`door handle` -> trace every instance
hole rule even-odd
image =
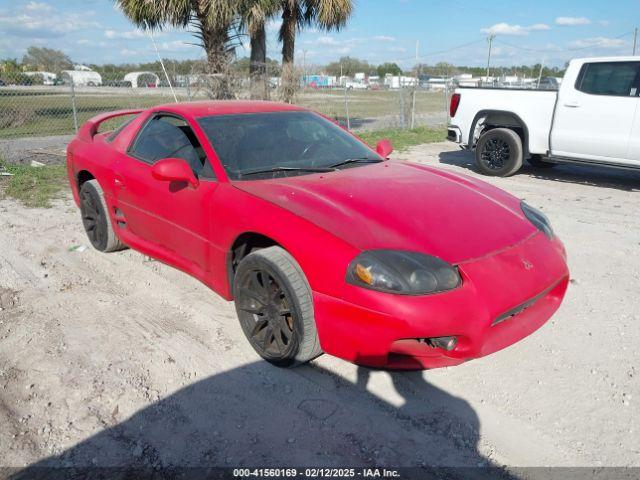
[[[577,101],[568,101],[564,103],[564,106],[571,108],[578,108],[580,107],[580,103]]]

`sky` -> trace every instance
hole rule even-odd
[[[457,65],[486,66],[489,34],[494,34],[491,65],[498,66],[543,63],[550,66],[561,66],[571,58],[591,56],[632,54],[633,29],[640,24],[640,2],[636,0],[617,0],[605,2],[598,0],[354,0],[355,10],[348,26],[338,32],[323,32],[309,27],[296,40],[296,60],[311,65],[322,65],[347,55],[374,63],[395,62],[407,69],[415,64],[417,46],[419,63],[433,64],[444,61]],[[156,60],[156,53],[148,34],[136,29],[110,0],[0,0],[0,58],[21,58],[28,46],[37,45],[63,50],[75,63],[134,63]],[[201,58],[204,54],[189,31],[168,29],[154,34],[157,47],[164,58],[189,59]],[[276,39],[280,21],[276,18],[268,23],[268,57],[279,59],[281,47]],[[247,39],[237,52],[240,57],[249,55]]]

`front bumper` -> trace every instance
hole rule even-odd
[[[550,241],[542,234],[536,234],[525,241],[492,255],[458,264],[464,282],[461,287],[445,293],[422,296],[402,296],[371,291],[347,285],[342,299],[314,292],[315,317],[322,349],[327,353],[366,366],[402,369],[422,369],[456,365],[468,360],[490,354],[506,347],[529,335],[542,326],[559,307],[568,286],[569,276],[564,248],[559,240]],[[451,351],[431,347],[419,339],[447,336],[458,337],[458,345]]]
[[[450,125],[447,129],[447,140],[457,143],[462,143],[462,134],[460,128],[456,126],[452,125]]]

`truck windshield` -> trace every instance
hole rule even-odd
[[[243,114],[217,115],[199,118],[198,121],[212,145],[230,178],[234,180],[251,180],[296,175],[304,175],[343,168],[350,168],[384,160],[380,156],[335,124],[314,113],[306,111],[286,111]]]

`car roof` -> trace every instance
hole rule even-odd
[[[305,108],[289,104],[279,102],[261,101],[237,100],[216,100],[214,101],[202,101],[175,103],[161,105],[153,108],[152,111],[161,111],[174,113],[192,117],[198,117],[218,115],[273,112],[288,111],[305,111]]]

